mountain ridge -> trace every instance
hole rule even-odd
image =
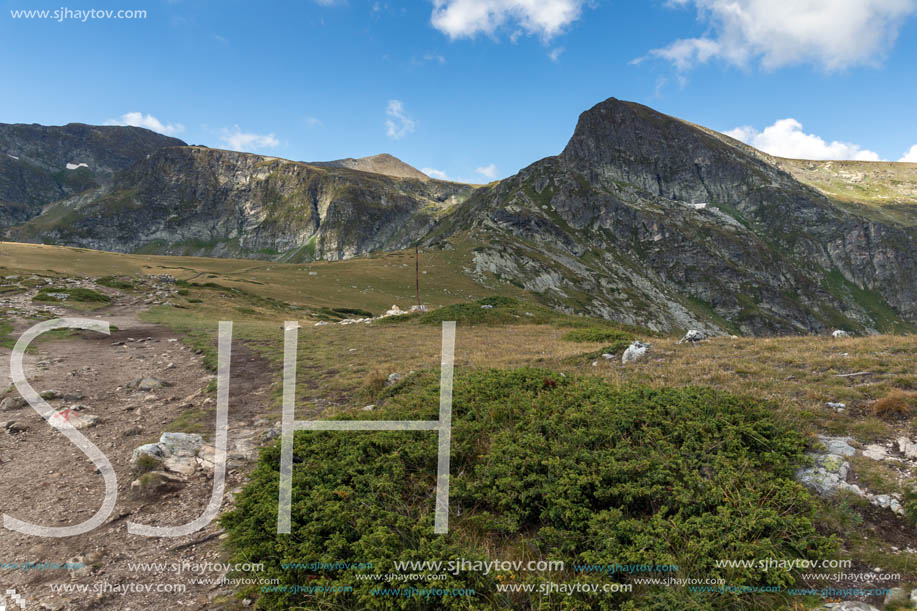
[[[837,327],[863,332],[915,329],[917,322],[917,236],[907,222],[911,210],[884,209],[873,202],[842,201],[796,176],[808,167],[769,156],[728,137],[638,104],[610,98],[583,112],[567,145],[559,154],[535,162],[513,176],[481,187],[369,171],[414,169],[389,155],[314,164],[202,147],[164,147],[123,171],[110,183],[50,205],[41,216],[7,230],[8,237],[118,251],[262,258],[280,261],[338,260],[422,244],[428,247],[471,251],[471,263],[454,271],[471,275],[483,286],[512,283],[559,310],[587,313],[662,331],[695,327],[715,333],[773,334],[821,332]]]

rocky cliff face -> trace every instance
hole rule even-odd
[[[750,333],[799,333],[842,327],[860,330],[893,329],[902,319],[917,323],[917,241],[907,228],[852,214],[765,160],[689,124],[639,105],[610,99],[582,114],[572,139],[560,155],[536,163],[499,184],[478,193],[441,228],[437,238],[469,231],[472,238],[491,245],[477,251],[476,273],[516,281],[541,294],[554,305],[666,330],[687,327]]]
[[[70,196],[111,183],[116,173],[130,167],[153,152],[163,147],[185,145],[181,140],[164,136],[142,128],[75,124],[60,126],[49,126],[18,124],[0,124],[0,227],[21,223],[39,214],[46,205]]]
[[[375,251],[407,248],[427,232],[442,213],[466,198],[472,187],[436,181],[397,178],[340,168],[324,168],[270,157],[198,147],[179,147],[160,150],[118,175],[110,186],[64,201],[31,222],[12,230],[10,235],[21,240],[63,243],[111,251],[272,258],[288,261],[348,258]]]

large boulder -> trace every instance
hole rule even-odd
[[[626,364],[637,361],[645,357],[652,344],[635,341],[622,353],[622,364]]]
[[[702,331],[692,329],[687,331],[683,338],[679,340],[679,344],[684,343],[693,343],[700,342],[708,338],[706,334]]]

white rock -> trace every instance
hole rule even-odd
[[[705,334],[701,331],[691,329],[693,330],[688,330],[684,337],[678,343],[694,343],[702,341],[707,338]]]
[[[887,449],[883,446],[879,444],[872,444],[863,449],[863,456],[864,456],[873,460],[881,461],[887,458]]]
[[[909,459],[917,459],[917,444],[914,444],[909,438],[901,436],[896,441],[896,442],[900,452],[905,455]]]
[[[832,334],[832,336],[836,339],[847,338],[851,337],[849,333],[843,330],[835,330]]]
[[[651,346],[651,344],[634,341],[624,352],[622,355],[622,364],[625,364],[639,360],[644,357]]]
[[[169,456],[163,460],[163,467],[167,470],[187,476],[194,474],[198,467],[198,463],[195,457],[183,456]]]
[[[167,455],[180,456],[195,456],[200,449],[204,444],[203,438],[199,434],[177,433],[165,432],[161,435],[159,443]]]

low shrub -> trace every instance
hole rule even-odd
[[[593,377],[572,377],[538,369],[456,371],[452,420],[450,530],[447,535],[433,535],[437,434],[428,431],[298,432],[294,439],[292,535],[276,534],[280,444],[267,447],[233,510],[222,519],[235,561],[265,563],[259,578],[278,578],[281,584],[353,588],[348,592],[305,593],[245,591],[261,608],[416,609],[516,608],[617,609],[741,608],[752,603],[767,608],[764,594],[718,594],[639,584],[628,575],[575,572],[573,564],[671,564],[680,567],[674,578],[723,578],[729,586],[788,586],[797,580],[788,572],[716,567],[719,559],[822,558],[835,553],[834,541],[818,534],[812,524],[816,503],[791,475],[804,460],[805,437],[774,418],[772,408],[751,400],[704,388],[615,387]],[[448,571],[446,579],[368,581],[357,578],[360,573],[394,573],[394,562],[505,559],[509,549],[518,557],[566,561],[565,573]],[[438,371],[420,373],[382,392],[384,402],[375,412],[344,416],[348,419],[430,420],[438,417]],[[496,592],[497,583],[543,583],[550,580],[587,584],[628,582],[633,592],[596,595]],[[280,565],[312,561],[372,563],[372,569],[324,571]],[[474,588],[475,597],[409,596],[409,588]],[[405,596],[374,596],[379,587],[400,590]],[[775,593],[774,607],[791,602]]]
[[[138,477],[151,472],[159,470],[163,463],[158,459],[147,454],[142,454],[134,461],[133,470],[135,477]]]
[[[876,401],[872,406],[873,413],[878,417],[885,419],[900,419],[912,416],[917,405],[917,392],[911,392],[895,389],[885,396]]]
[[[42,302],[55,302],[70,301],[88,303],[107,303],[111,302],[111,298],[107,295],[93,290],[80,287],[71,288],[67,287],[63,288],[47,287],[39,290],[38,294],[33,299],[33,301]],[[66,300],[57,295],[67,295]]]
[[[363,309],[357,308],[332,308],[332,312],[333,311],[339,314],[346,315],[352,315],[366,318],[370,318],[375,315],[371,312]]]
[[[625,342],[628,344],[633,341],[634,337],[631,333],[615,329],[605,328],[596,328],[582,328],[574,329],[565,333],[562,339],[567,341],[583,343],[600,342]]]
[[[107,276],[96,280],[96,284],[110,288],[124,290],[129,290],[134,288],[134,284],[129,277]]]

